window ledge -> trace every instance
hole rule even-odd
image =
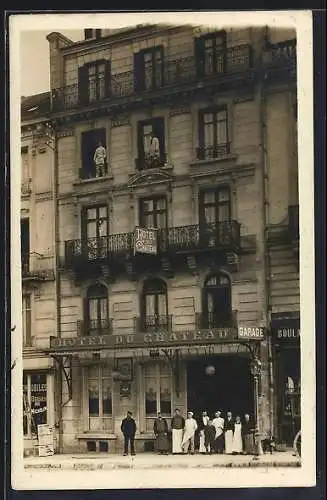
[[[234,154],[231,153],[215,158],[206,159],[202,160],[196,159],[191,161],[189,165],[198,165],[196,166],[203,165],[211,165],[216,163],[229,161],[238,159],[236,154]]]
[[[73,183],[74,186],[78,186],[87,184],[95,182],[100,182],[106,180],[112,180],[113,178],[113,174],[105,176],[85,179],[80,179],[74,182]]]
[[[103,440],[107,439],[112,440],[116,440],[117,436],[116,435],[111,433],[93,432],[87,432],[83,433],[76,434],[77,439]]]

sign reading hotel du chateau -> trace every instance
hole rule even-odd
[[[157,254],[157,229],[136,227],[134,233],[134,253],[150,254],[155,255]]]
[[[164,331],[119,335],[88,336],[86,337],[62,338],[52,337],[50,341],[50,348],[58,350],[67,350],[67,348],[85,349],[90,348],[105,348],[110,349],[145,347],[162,347],[190,345],[194,345],[217,344],[227,342],[234,342],[237,340],[247,340],[260,341],[265,339],[265,332],[264,328],[259,327],[240,327],[238,328],[219,328],[210,330],[192,331],[184,331],[170,332]]]

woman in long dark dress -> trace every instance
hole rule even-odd
[[[162,455],[163,454],[168,455],[169,446],[168,433],[168,425],[166,419],[163,418],[160,413],[159,413],[157,417],[154,422],[154,433],[156,437],[156,448],[158,452]]]
[[[255,450],[254,441],[254,427],[252,423],[248,414],[244,414],[244,419],[242,425],[243,450],[243,453],[248,455],[249,454],[254,454],[254,448]]]

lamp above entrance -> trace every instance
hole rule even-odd
[[[206,375],[213,376],[215,374],[216,370],[214,366],[210,365],[205,367],[205,371]]]

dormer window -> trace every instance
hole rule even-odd
[[[102,30],[100,29],[93,29],[87,28],[89,29],[84,29],[84,38],[85,40],[92,39],[97,39],[101,38],[102,32]]]

